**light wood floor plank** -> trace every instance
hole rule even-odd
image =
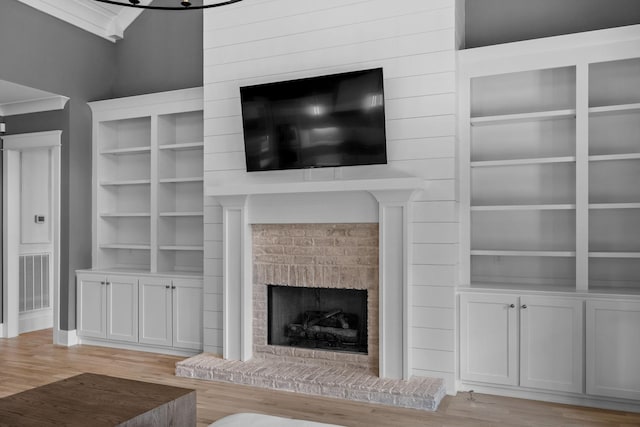
[[[354,427],[391,426],[423,427],[428,426],[502,426],[640,426],[640,413],[628,413],[477,394],[474,401],[468,400],[466,394],[445,397],[436,413],[404,409],[268,390],[253,387],[181,378],[173,376],[175,362],[182,358],[155,354],[90,346],[60,347],[52,345],[51,329],[22,335],[17,338],[0,340],[0,397],[12,394],[84,372],[90,372],[193,389],[197,390],[198,426],[205,426],[224,416],[240,412],[252,412],[338,424]]]

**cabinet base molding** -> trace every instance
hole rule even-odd
[[[640,406],[637,401],[630,400],[606,398],[597,396],[580,395],[568,393],[543,391],[518,387],[498,386],[469,382],[457,382],[457,393],[466,393],[470,391],[477,393],[532,400],[597,408],[601,409],[623,411],[640,413]]]
[[[139,351],[176,356],[190,357],[198,354],[202,352],[201,350],[194,350],[160,347],[145,345],[111,341],[89,338],[77,337],[77,344],[84,345],[89,345],[114,348],[125,350]]]

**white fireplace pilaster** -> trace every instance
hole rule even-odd
[[[223,357],[226,359],[246,361],[252,358],[252,280],[251,263],[252,253],[250,227],[248,220],[248,209],[247,205],[248,195],[218,197],[223,209],[223,341]]]
[[[371,192],[378,201],[379,205],[379,254],[380,258],[379,265],[380,272],[379,295],[380,304],[379,309],[379,350],[379,376],[385,378],[397,378],[408,379],[410,375],[409,324],[411,305],[410,306],[409,283],[411,252],[410,234],[411,223],[409,202],[415,190],[387,190]]]

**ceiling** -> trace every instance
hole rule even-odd
[[[605,7],[603,0],[535,0],[466,0],[466,26],[467,48],[567,33],[624,25],[640,23],[640,0],[608,0]],[[143,9],[118,6],[90,0],[17,0],[40,11],[113,42],[122,39],[128,26],[142,13]],[[20,114],[24,105],[45,99],[67,99],[57,95],[0,80],[0,115]],[[149,5],[153,0],[140,0],[141,5]]]
[[[139,16],[143,9],[117,6],[90,0],[17,0],[25,4],[108,40],[114,42],[123,38],[125,29]],[[148,5],[152,0],[141,0],[141,4]]]

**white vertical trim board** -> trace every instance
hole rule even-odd
[[[20,155],[18,151],[5,149],[3,157],[3,285],[3,297],[4,337],[9,338],[18,336],[19,294],[18,296],[19,268],[18,250],[20,237],[19,232],[19,212],[17,208],[20,204],[19,199],[19,169]]]

